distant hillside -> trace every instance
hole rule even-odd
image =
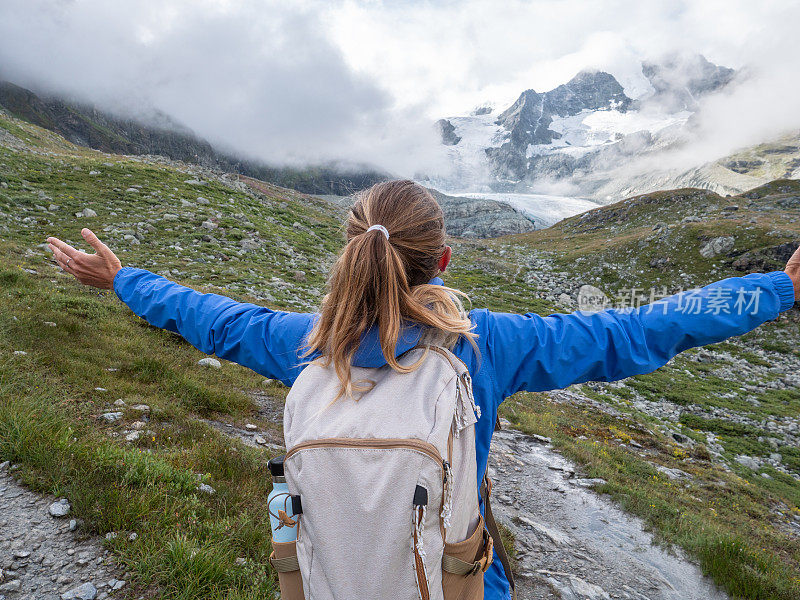
[[[506,202],[490,199],[448,195],[434,189],[429,189],[441,207],[444,215],[446,228],[448,235],[466,238],[492,238],[507,235],[534,231],[537,227],[535,222]],[[353,195],[348,196],[321,196],[344,211],[352,205]]]
[[[800,180],[780,179],[738,195],[725,197],[711,191],[691,188],[661,191],[637,196],[568,218],[547,229],[521,236],[533,248],[557,251],[564,265],[587,276],[583,283],[602,284],[614,288],[635,283],[640,289],[647,284],[683,287],[703,284],[712,278],[784,268],[785,262],[800,242]]]
[[[333,164],[315,165],[303,168],[275,167],[257,161],[242,159],[215,149],[212,145],[164,113],[154,112],[146,122],[118,116],[91,106],[52,96],[42,96],[7,81],[0,81],[0,105],[12,115],[60,134],[72,143],[107,152],[132,155],[152,154],[250,176],[307,193],[318,194],[347,194],[387,178],[387,174],[379,172],[371,167],[349,167]]]
[[[586,173],[595,188],[595,197],[602,200],[621,198],[662,189],[693,187],[707,189],[720,194],[737,194],[777,179],[800,178],[800,132],[794,132],[763,143],[740,149],[727,156],[689,169],[653,170],[635,175],[618,159],[619,169],[597,174]]]
[[[505,202],[490,199],[461,197],[448,195],[434,189],[430,190],[443,210],[447,231],[451,235],[470,238],[487,238],[533,231],[537,228],[535,223],[521,212]]]

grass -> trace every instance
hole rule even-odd
[[[0,146],[0,302],[0,459],[19,463],[21,479],[36,490],[70,497],[74,511],[94,533],[137,532],[134,543],[123,534],[108,542],[118,560],[134,574],[130,597],[238,599],[275,597],[275,578],[266,560],[270,549],[263,502],[269,489],[265,453],[228,438],[199,419],[258,424],[264,430],[279,431],[280,425],[260,419],[250,393],[257,389],[281,403],[287,391],[276,384],[263,388],[262,377],[227,361],[221,370],[204,370],[195,364],[202,355],[175,335],[152,328],[121,305],[111,293],[83,289],[53,267],[41,245],[48,234],[76,242],[80,226],[91,226],[128,265],[140,266],[202,289],[279,308],[310,310],[319,302],[327,270],[342,241],[339,211],[315,199],[281,188],[212,179],[197,186],[198,174],[182,168],[80,149],[54,134],[0,114],[0,129],[15,137],[22,149]],[[663,543],[681,545],[735,598],[782,600],[799,597],[800,555],[797,538],[786,534],[786,521],[800,512],[800,484],[791,475],[766,465],[755,474],[731,459],[739,452],[759,457],[779,451],[785,469],[800,474],[800,451],[764,429],[768,420],[800,416],[800,394],[795,387],[771,388],[773,363],[800,358],[795,342],[800,324],[791,314],[752,333],[716,346],[709,361],[688,352],[659,371],[627,380],[622,386],[581,386],[582,394],[602,408],[555,403],[545,394],[520,394],[505,403],[502,413],[524,431],[545,435],[592,476],[608,482],[598,489],[644,520]],[[760,210],[774,193],[791,194],[783,183],[755,194],[760,198],[724,199],[708,192],[688,191],[648,195],[567,220],[548,230],[496,240],[452,240],[455,258],[445,283],[468,292],[474,306],[505,311],[551,313],[556,308],[531,287],[531,256],[547,256],[584,282],[601,284],[611,291],[630,285],[686,286],[736,272],[727,258],[697,258],[704,239],[734,231],[739,251],[782,243],[800,231],[792,210]],[[675,423],[643,413],[636,403],[667,401],[683,415]],[[122,435],[141,415],[129,407],[143,402],[151,407],[145,435],[129,444]],[[119,397],[126,401],[121,424],[97,420]],[[723,469],[705,444],[708,432],[716,435],[731,470]],[[693,476],[689,481],[669,480],[654,465],[680,468]],[[680,431],[695,443],[678,447],[667,432]],[[649,267],[669,247],[669,267]],[[734,216],[716,210],[732,202],[741,204]],[[212,497],[197,491],[201,479],[217,491]],[[679,223],[688,214],[701,214],[703,223]],[[99,214],[89,219],[74,216],[88,206]],[[513,536],[504,531],[503,542],[513,555]],[[718,415],[742,415],[744,425]]]
[[[776,522],[800,513],[800,491],[795,480],[777,472],[767,486],[756,485],[749,479],[710,463],[700,448],[691,454],[633,419],[611,416],[604,412],[552,402],[545,394],[523,393],[506,402],[502,413],[525,432],[548,436],[560,451],[583,466],[588,476],[606,480],[597,490],[609,495],[626,510],[640,517],[662,543],[679,545],[697,559],[703,571],[711,576],[734,598],[785,600],[795,599],[800,588],[800,544],[796,538],[781,532]],[[690,481],[673,480],[655,468],[655,464],[681,469],[691,474]],[[782,518],[769,509],[776,505],[784,506]],[[626,444],[633,439],[643,452]]]
[[[501,522],[499,520],[497,523],[498,530],[500,534],[502,544],[507,554],[512,572],[516,575],[518,571],[519,561],[517,554],[516,538],[512,530]]]
[[[275,308],[306,308],[317,303],[327,269],[341,242],[340,213],[312,198],[274,186],[230,187],[213,180],[201,186],[185,182],[197,177],[170,167],[79,149],[48,132],[0,115],[0,126],[36,151],[0,150],[0,236],[0,454],[0,459],[19,463],[18,477],[33,489],[70,498],[74,516],[83,519],[93,534],[120,533],[107,543],[125,569],[134,573],[128,595],[177,599],[275,598],[276,578],[266,559],[270,553],[269,526],[263,504],[271,485],[265,467],[269,455],[223,435],[199,419],[258,424],[265,431],[280,433],[280,425],[260,419],[249,392],[260,390],[281,404],[287,392],[278,384],[262,387],[263,377],[227,361],[221,370],[207,370],[195,364],[203,355],[178,336],[149,326],[120,303],[112,292],[83,288],[55,267],[41,245],[49,234],[82,246],[76,238],[80,226],[91,226],[128,265],[142,266],[188,283],[197,280],[209,284],[204,290],[221,292],[243,301],[266,300]],[[510,266],[497,259],[489,271],[481,269],[483,249],[464,244],[461,264],[454,267],[450,285],[474,286],[476,303],[497,296],[510,309],[520,308],[526,300],[513,292],[515,281],[508,276]],[[151,407],[143,436],[131,443],[123,438],[142,414],[129,407],[144,403]],[[123,421],[109,424],[98,416],[109,411],[123,411]],[[258,249],[243,251],[239,241],[249,238],[260,240]],[[212,497],[197,491],[200,480],[216,489]],[[87,206],[99,214],[91,219],[74,217]],[[215,230],[199,226],[213,218]],[[140,244],[131,244],[125,236],[135,235]]]
[[[764,198],[750,198],[748,194],[724,198],[712,192],[688,189],[646,194],[605,206],[584,214],[566,219],[547,229],[515,237],[530,248],[554,252],[558,263],[567,271],[579,273],[611,294],[624,288],[665,288],[670,292],[704,284],[714,277],[741,276],[742,272],[733,267],[734,261],[744,252],[768,248],[800,238],[800,211],[797,207],[764,209]],[[734,249],[730,255],[703,257],[699,251],[708,240],[720,236],[734,236]],[[782,180],[765,185],[762,194],[773,193],[768,200],[796,197],[800,190],[798,181]],[[683,222],[684,217],[698,217],[700,222]],[[734,204],[740,207],[735,211],[724,211],[725,207]],[[782,268],[774,260],[771,268]]]
[[[265,454],[221,435],[197,419],[199,415],[251,420],[252,407],[245,392],[260,385],[262,377],[228,362],[220,371],[205,370],[194,363],[203,355],[175,336],[144,325],[108,294],[92,292],[57,276],[57,286],[46,277],[6,269],[0,273],[0,457],[22,465],[21,479],[35,489],[70,498],[74,515],[84,519],[93,533],[121,532],[110,544],[118,560],[134,573],[133,588],[138,593],[156,585],[163,598],[274,598],[275,581],[265,559],[270,552],[269,525],[262,505],[269,486]],[[98,421],[98,414],[113,409],[115,398],[124,398],[127,404],[146,403],[152,408],[147,434],[131,445],[120,441],[120,425]],[[212,497],[197,491],[201,479],[217,491]],[[123,423],[127,426],[140,415],[126,407]],[[137,532],[137,540],[128,542],[128,532]],[[56,327],[42,326],[43,321],[57,322]],[[11,350],[24,350],[28,355],[14,355]]]

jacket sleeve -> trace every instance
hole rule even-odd
[[[314,320],[313,314],[276,311],[252,304],[240,303],[218,294],[203,294],[142,269],[124,267],[117,274],[114,281],[114,292],[136,314],[152,325],[177,333],[201,351],[241,364],[267,377],[275,378],[290,386],[301,370],[302,346]]]
[[[791,279],[781,271],[722,280],[701,288],[666,297],[655,302],[635,309],[612,309],[594,313],[580,312],[543,317],[532,313],[523,315],[487,312],[475,332],[485,337],[485,350],[492,365],[498,394],[504,398],[518,391],[539,391],[562,388],[587,381],[611,381],[655,370],[686,349],[718,342],[749,331],[793,306],[794,291]]]

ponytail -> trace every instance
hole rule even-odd
[[[318,352],[323,365],[333,364],[342,386],[338,397],[352,397],[370,389],[371,383],[362,381],[352,382],[350,369],[363,334],[377,325],[382,352],[388,365],[396,371],[404,373],[414,370],[420,363],[403,367],[394,356],[402,327],[412,322],[425,328],[425,339],[435,339],[436,343],[452,347],[462,335],[474,343],[475,333],[458,297],[465,295],[457,290],[427,283],[437,274],[439,261],[446,247],[443,215],[440,207],[428,190],[412,181],[402,180],[376,184],[357,198],[349,214],[346,226],[347,243],[333,267],[328,282],[328,292],[323,300],[319,319],[309,337],[306,356]]]

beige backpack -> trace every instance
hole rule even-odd
[[[368,380],[375,385],[356,400],[344,397],[334,401],[340,385],[332,366],[310,365],[303,370],[286,398],[284,430],[287,453],[283,467],[290,492],[301,499],[297,542],[275,543],[271,562],[278,572],[283,600],[438,600],[483,599],[483,574],[492,562],[492,542],[479,511],[474,425],[480,415],[472,396],[471,381],[466,366],[449,351],[438,347],[419,347],[406,352],[398,361],[409,366],[424,358],[418,369],[402,375],[388,366],[372,369],[352,367],[353,381]]]

